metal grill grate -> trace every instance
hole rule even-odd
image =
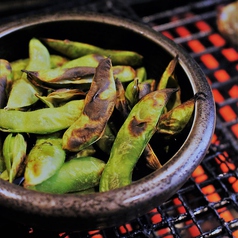
[[[221,238],[230,237],[238,237],[238,72],[238,51],[225,40],[218,30],[216,23],[217,11],[221,6],[233,1],[223,0],[208,0],[192,1],[188,4],[185,0],[177,1],[167,0],[161,4],[155,0],[131,0],[126,2],[122,0],[106,1],[73,1],[62,1],[58,4],[42,7],[37,10],[33,7],[24,13],[33,14],[37,11],[44,13],[69,10],[75,12],[85,10],[110,13],[141,22],[170,38],[187,50],[199,64],[206,75],[212,88],[217,110],[217,124],[211,145],[206,156],[187,182],[180,190],[160,206],[155,208],[147,214],[134,220],[127,224],[120,224],[116,227],[96,231],[61,233],[40,230],[6,221],[1,217],[0,224],[0,232],[17,237],[42,237],[83,238],[130,237],[141,238],[145,237],[150,238],[156,237],[171,238],[179,237],[186,238],[194,237],[198,238],[213,237]],[[2,18],[2,22],[12,20],[23,15],[19,10],[17,14]]]

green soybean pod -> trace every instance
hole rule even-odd
[[[84,191],[90,188],[92,188],[98,185],[100,180],[101,174],[105,166],[105,162],[101,160],[91,156],[87,157],[77,157],[70,160],[64,163],[60,169],[51,177],[40,184],[33,186],[29,186],[25,188],[38,191],[48,193],[61,194],[75,192]]]
[[[106,58],[107,57],[97,54],[88,54],[74,59],[72,60],[70,60],[63,65],[62,64],[62,68],[72,68],[80,66],[89,67],[97,67],[99,63],[101,60]]]
[[[13,76],[11,65],[8,61],[4,59],[0,59],[0,108],[4,108],[2,107],[6,106],[8,97],[12,86]]]
[[[11,184],[17,175],[18,171],[26,156],[27,145],[25,140],[22,134],[16,133],[18,134],[15,134],[9,133],[3,143],[3,154],[6,167],[7,170],[9,175],[9,181]]]
[[[103,134],[108,121],[112,114],[116,101],[116,88],[112,70],[112,66],[110,58],[106,58],[101,61],[96,69],[93,81],[87,94],[84,101],[85,103],[83,111],[78,119],[64,132],[63,137],[63,148],[69,151],[77,152],[83,149],[99,140]]]
[[[106,56],[110,56],[110,57],[112,61],[113,65],[123,65],[138,66],[142,65],[143,57],[143,56],[133,51],[118,50],[108,49],[101,48],[94,45],[89,44],[81,42],[66,40],[52,39],[46,38],[42,40],[48,45],[48,46],[72,59],[77,58],[81,56],[94,53],[95,54],[100,54]]]
[[[27,186],[39,184],[46,180],[52,176],[60,169],[64,162],[66,157],[66,153],[62,148],[62,138],[47,137],[45,138],[38,138],[35,145],[32,148],[27,156],[26,165],[24,175],[24,186]]]
[[[6,167],[3,155],[3,134],[4,133],[0,132],[0,173],[2,173],[6,168]]]
[[[73,100],[60,107],[54,108],[44,108],[33,111],[26,111],[10,110],[0,109],[0,130],[7,132],[17,132],[41,134],[49,134],[61,130],[68,128],[73,122],[77,120],[83,109],[84,104],[84,100]]]
[[[15,109],[17,110],[24,107],[29,106],[35,103],[38,99],[35,95],[36,94],[41,94],[40,90],[28,81],[25,74],[23,74],[20,79],[14,81],[8,100],[6,108],[9,109]],[[34,38],[32,38],[29,43],[29,61],[27,67],[26,65],[26,70],[32,70],[49,69],[50,67],[50,55],[48,50],[38,39]]]
[[[132,109],[130,113],[120,129],[113,144],[109,158],[104,170],[102,176],[100,180],[99,191],[103,192],[130,184],[132,181],[132,174],[134,167],[144,150],[149,141],[156,130],[156,125],[162,113],[165,106],[171,95],[175,90],[173,89],[165,89],[163,90],[158,90],[150,93],[143,97]]]

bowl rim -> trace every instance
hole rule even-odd
[[[200,163],[204,157],[209,147],[215,127],[215,107],[211,89],[202,70],[191,56],[181,47],[171,40],[144,24],[120,17],[110,15],[91,12],[85,12],[81,14],[75,13],[75,14],[66,12],[58,14],[28,17],[18,21],[11,22],[0,27],[0,38],[26,27],[34,26],[40,23],[67,21],[100,21],[101,23],[129,29],[148,38],[155,43],[160,45],[174,57],[179,52],[179,63],[191,81],[191,85],[194,93],[201,91],[207,91],[206,102],[197,100],[195,109],[194,120],[189,135],[181,147],[171,159],[159,170],[154,172],[139,180],[134,182],[130,185],[106,192],[100,193],[80,195],[70,194],[71,195],[48,194],[38,192],[25,189],[5,181],[0,181],[0,204],[6,204],[6,206],[15,206],[16,202],[20,205],[19,210],[26,209],[33,213],[38,213],[39,211],[44,215],[49,215],[49,210],[53,209],[55,214],[61,216],[62,206],[67,207],[69,212],[62,216],[69,217],[74,217],[89,218],[103,215],[111,217],[119,208],[125,213],[129,213],[129,209],[136,209],[136,216],[140,216],[157,206],[171,196],[171,190],[176,191],[185,183],[191,174]],[[140,202],[147,203],[147,211],[142,205],[140,208]],[[191,136],[195,142],[196,146],[188,140]],[[183,172],[179,171],[181,167],[187,170]],[[31,206],[29,206],[29,198],[31,202]],[[191,158],[189,159],[178,159],[180,158]],[[156,204],[157,199],[161,200]],[[127,219],[132,219],[129,215]],[[93,209],[88,209],[93,206]],[[9,199],[12,198],[13,202]]]

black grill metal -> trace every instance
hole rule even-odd
[[[95,0],[73,0],[63,1],[59,0],[54,2],[34,1],[27,5],[16,5],[12,8],[9,0],[0,7],[0,16],[2,23],[18,19],[26,15],[32,15],[36,13],[43,13],[66,11],[78,12],[83,10],[108,13],[131,19],[147,25],[155,30],[164,34],[186,49],[199,64],[206,75],[214,94],[217,112],[217,121],[212,143],[205,158],[182,188],[175,194],[160,206],[155,208],[147,214],[134,220],[127,224],[118,224],[118,226],[102,230],[79,232],[56,232],[41,230],[11,222],[0,217],[0,233],[15,237],[37,237],[88,238],[123,237],[148,238],[157,237],[170,238],[179,237],[188,238],[192,237],[201,238],[216,237],[221,238],[238,237],[238,53],[236,48],[224,39],[217,29],[216,20],[218,8],[233,1],[226,0],[210,0],[190,1],[182,0],[178,1],[168,0],[162,2],[155,0],[132,0],[128,1],[118,0],[105,1]]]

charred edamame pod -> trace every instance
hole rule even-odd
[[[162,75],[157,86],[157,89],[160,90],[166,88],[180,88],[180,87],[177,81],[175,73],[175,69],[178,63],[178,60],[179,58],[177,54],[169,63]],[[171,110],[174,106],[175,107],[181,103],[181,92],[179,89],[170,99],[166,107],[167,110]]]
[[[33,111],[24,111],[10,110],[0,109],[0,130],[7,132],[20,132],[40,134],[47,134],[51,133],[68,128],[73,122],[77,120],[82,111],[84,103],[84,100],[73,100],[60,107],[54,108],[46,108],[40,109]]]
[[[36,139],[36,143],[30,151],[28,155],[27,154],[26,165],[24,175],[25,180],[24,181],[24,187],[30,186],[34,185],[39,184],[46,180],[52,176],[60,169],[64,162],[66,157],[66,153],[62,148],[62,139],[55,137],[45,137]]]
[[[100,180],[101,174],[105,166],[105,162],[94,157],[77,157],[65,162],[59,170],[51,177],[40,184],[33,186],[26,187],[29,189],[35,190],[37,191],[50,193],[61,194],[73,192],[84,191],[90,188],[92,188],[98,185]]]
[[[64,88],[53,91],[46,96],[35,95],[48,107],[58,107],[63,105],[71,100],[75,100],[79,99],[83,97],[84,98],[86,94],[85,92],[79,89],[74,88],[72,89],[71,89]]]
[[[44,38],[43,41],[45,43],[50,47],[59,52],[65,55],[70,58],[74,59],[84,55],[95,53],[93,54],[100,54],[106,56],[110,56],[113,65],[120,65],[141,66],[143,57],[139,54],[138,53],[133,51],[117,50],[104,49],[90,44],[75,41],[65,40],[52,39],[48,38]]]
[[[204,97],[200,95],[202,93],[198,93],[194,95],[194,97],[184,102],[167,112],[162,115],[159,120],[157,126],[157,132],[160,133],[167,135],[174,135],[180,133],[186,126],[190,120],[194,111],[195,104],[196,100],[200,99],[204,99]]]
[[[10,62],[12,68],[13,76],[13,80],[17,80],[17,79],[21,78],[22,74],[22,70],[26,69],[26,68],[29,63],[30,58],[23,58],[25,59],[20,59]],[[52,69],[63,66],[63,65],[69,61],[68,59],[59,55],[50,54],[50,68]]]
[[[96,69],[92,84],[85,98],[85,103],[83,111],[78,120],[71,125],[65,132],[63,136],[63,148],[67,150],[76,152],[90,145],[96,141],[102,136],[105,129],[107,123],[114,109],[116,101],[116,92],[115,81],[113,75],[112,67],[110,58],[106,58],[101,61]]]
[[[125,121],[119,131],[113,144],[108,162],[107,162],[100,180],[100,184],[99,189],[101,192],[106,191],[127,185],[132,182],[132,174],[134,167],[145,148],[147,144],[156,130],[156,125],[164,108],[172,93],[176,91],[173,89],[165,89],[163,90],[158,90],[150,93],[143,97],[133,108]],[[150,111],[145,109],[150,108]]]
[[[123,83],[132,81],[135,77],[136,76],[136,72],[131,66],[123,65],[116,65],[118,66],[113,66],[113,70],[114,78],[117,78]]]
[[[85,84],[89,84],[86,87],[87,89],[92,82],[92,78],[94,74],[95,70],[95,68],[91,67],[76,67],[72,68],[58,68],[49,70],[35,71],[31,71],[23,70],[27,75],[27,79],[35,86],[47,89],[67,88],[71,88],[74,87],[78,85],[82,85],[81,89],[85,88],[85,85]]]
[[[13,75],[12,70],[10,63],[6,60],[4,59],[0,59],[0,108],[2,108],[6,105],[8,96],[12,86]]]

